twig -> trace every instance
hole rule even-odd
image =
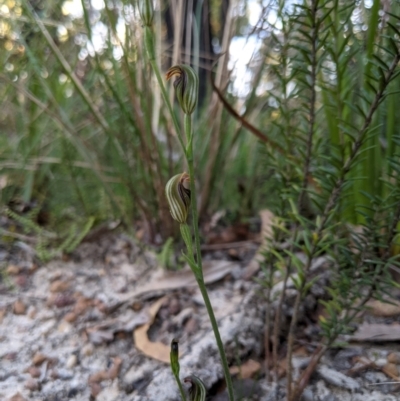
[[[211,77],[210,81],[212,85],[213,90],[217,93],[218,97],[223,104],[227,111],[248,130],[256,136],[262,141],[271,145],[276,150],[283,155],[285,153],[283,148],[276,142],[264,134],[259,129],[255,127],[242,116],[240,116],[224,97],[221,91],[216,85]]]

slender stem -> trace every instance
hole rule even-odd
[[[229,368],[225,352],[223,343],[220,335],[217,322],[214,313],[213,308],[210,301],[206,287],[203,279],[197,279],[198,286],[202,295],[212,327],[215,337],[219,351],[223,370],[224,372],[229,399],[231,401],[235,400],[234,396],[232,380],[230,375]]]
[[[198,217],[196,193],[194,172],[193,151],[192,117],[185,114],[184,122],[185,132],[187,141],[186,156],[189,169],[191,196],[191,206],[196,249],[196,258],[199,274],[195,276],[207,310],[219,351],[230,401],[234,401],[234,396],[232,380],[230,375],[229,368],[222,340],[219,331],[218,326],[203,278],[201,253],[200,244],[200,237],[198,225]]]
[[[150,63],[155,74],[159,85],[160,85],[161,91],[162,96],[164,101],[167,105],[169,111],[174,124],[175,130],[176,130],[178,139],[183,149],[185,149],[185,146],[182,139],[180,132],[180,128],[179,124],[168,97],[161,74],[155,59],[154,60],[150,59]]]
[[[177,376],[173,371],[173,374],[175,378],[176,382],[178,386],[182,401],[186,401],[186,398],[184,390],[181,382],[179,377],[179,373]]]
[[[202,275],[202,264],[200,242],[200,235],[198,225],[198,218],[197,199],[196,192],[194,171],[193,150],[193,142],[192,121],[192,117],[185,114],[184,121],[185,132],[187,141],[186,155],[189,171],[190,182],[191,198],[191,202],[192,220],[195,240],[196,252],[196,260]]]

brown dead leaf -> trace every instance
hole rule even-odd
[[[398,368],[397,368],[396,364],[391,363],[387,363],[382,369],[382,371],[390,377],[393,378],[398,378],[399,374]]]
[[[235,375],[239,374],[241,379],[248,379],[252,377],[257,373],[259,372],[261,368],[261,364],[253,359],[250,359],[244,363],[240,366],[234,366],[230,368],[230,374]]]
[[[353,335],[350,340],[357,341],[379,342],[392,341],[400,341],[400,324],[385,325],[387,324],[373,324],[363,323]]]
[[[148,323],[142,326],[135,329],[133,334],[134,340],[136,347],[146,355],[152,358],[166,363],[170,363],[170,347],[165,345],[160,342],[151,342],[148,338],[147,333],[156,316],[158,311],[164,302],[167,297],[163,297],[155,302],[150,308],[149,311],[150,319]]]
[[[245,279],[249,279],[260,269],[260,264],[264,259],[263,253],[268,250],[270,246],[270,242],[273,237],[273,228],[277,223],[277,218],[269,209],[265,209],[259,212],[261,219],[261,238],[262,242],[256,254],[250,263],[247,265],[246,270],[243,276]]]
[[[390,363],[396,364],[400,364],[400,354],[395,352],[391,352],[387,357],[387,361]]]
[[[387,317],[391,317],[395,316],[400,315],[400,301],[392,300],[390,300],[390,303],[383,302],[378,300],[373,300],[369,302],[368,301],[367,305],[370,309],[370,313],[375,316]]]

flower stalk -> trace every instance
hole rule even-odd
[[[150,63],[161,89],[161,93],[164,101],[167,106],[174,124],[179,142],[183,150],[188,166],[189,174],[184,173],[176,175],[169,180],[166,187],[166,196],[170,207],[171,215],[180,224],[180,228],[187,250],[185,257],[194,274],[205,304],[216,340],[220,355],[230,401],[234,401],[233,387],[226,356],[216,320],[203,278],[197,205],[194,170],[193,145],[192,114],[197,106],[198,92],[198,76],[191,67],[186,65],[174,66],[168,70],[166,76],[167,80],[176,77],[174,84],[179,105],[184,113],[184,130],[186,138],[186,146],[183,140],[179,124],[170,101],[155,58],[154,39],[154,33],[152,29],[152,23],[154,12],[152,5],[152,0],[140,0],[139,5],[139,10],[144,26],[144,39],[146,50]],[[192,212],[192,221],[196,253],[194,250],[190,228],[186,223],[189,205]],[[176,365],[173,371],[176,378]]]
[[[181,139],[180,140],[188,166],[189,173],[188,180],[184,179],[180,185],[186,184],[190,183],[190,189],[189,194],[190,202],[186,202],[184,193],[179,188],[179,183],[185,173],[174,177],[169,181],[166,188],[167,198],[170,204],[171,212],[172,217],[180,223],[181,233],[187,249],[187,254],[184,255],[193,272],[204,301],[214,334],[219,352],[223,369],[230,401],[234,401],[233,387],[228,364],[222,340],[219,331],[218,326],[205,284],[203,275],[200,242],[200,235],[198,223],[198,215],[194,168],[192,114],[197,104],[198,90],[198,80],[197,76],[191,67],[184,65],[175,66],[168,70],[166,76],[167,80],[175,76],[177,77],[174,84],[177,95],[178,102],[184,114],[184,129],[186,140],[186,147]],[[192,234],[186,222],[189,203],[192,214],[192,223],[195,245],[193,247]]]

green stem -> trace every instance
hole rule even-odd
[[[177,135],[179,142],[183,149],[185,148],[180,132],[180,127],[172,106],[169,100],[168,96],[163,80],[161,73],[155,58],[154,39],[154,33],[151,27],[145,27],[145,43],[147,54],[149,58],[150,63],[159,85],[161,89],[161,92],[163,99],[167,106],[173,122]]]
[[[190,182],[191,200],[192,221],[195,239],[196,252],[197,264],[202,272],[202,264],[200,242],[200,236],[198,226],[198,217],[197,200],[195,184],[194,167],[193,155],[192,124],[192,120],[191,116],[185,114],[184,121],[185,132],[188,144],[186,150],[186,155],[189,171]]]
[[[200,275],[195,275],[197,283],[203,298],[212,327],[219,351],[222,365],[226,382],[229,399],[231,401],[235,401],[233,387],[228,364],[222,340],[219,331],[218,326],[210,300],[208,295],[203,276],[200,243],[200,237],[198,225],[198,217],[196,193],[194,172],[193,151],[192,119],[190,115],[185,114],[184,123],[185,131],[187,142],[186,155],[189,169],[191,198],[191,206],[193,222],[193,227],[195,239],[197,264]],[[188,250],[189,254],[192,251]]]
[[[207,290],[203,279],[197,279],[198,286],[202,295],[212,327],[219,351],[223,370],[224,372],[229,399],[231,401],[235,400],[234,396],[233,387],[232,381],[226,356],[223,343],[220,335],[218,326]]]
[[[179,373],[177,376],[174,372],[173,374],[177,383],[182,400],[182,401],[186,401],[185,393],[181,382],[179,377]]]
[[[186,245],[189,259],[191,259],[194,265],[195,263],[195,262],[193,254],[193,246],[191,234],[189,227],[186,223],[184,224],[180,224],[180,229],[182,237],[183,238]]]

